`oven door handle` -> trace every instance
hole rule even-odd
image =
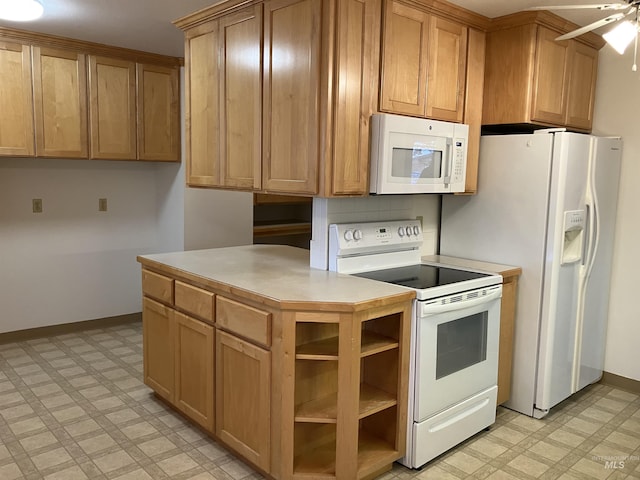
[[[492,287],[487,295],[481,296],[471,299],[454,302],[445,304],[437,303],[437,301],[433,303],[421,302],[420,311],[421,316],[454,311],[464,309],[492,301],[502,297],[502,289],[500,285],[496,287]]]

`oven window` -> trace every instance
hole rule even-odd
[[[420,179],[437,179],[441,177],[442,159],[442,151],[416,146],[412,148],[393,148],[392,159],[392,177],[410,179],[410,183],[415,183]]]
[[[438,325],[437,334],[436,379],[439,379],[486,360],[487,346],[488,312],[484,311],[480,313]]]

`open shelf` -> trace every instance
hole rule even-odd
[[[294,432],[294,465],[293,472],[295,478],[335,478],[336,448],[336,425],[296,424]]]
[[[311,223],[306,221],[294,219],[279,219],[269,223],[265,222],[254,221],[253,233],[254,237],[289,235],[309,234],[311,231]]]
[[[313,360],[338,360],[338,336],[315,341],[300,345],[296,349],[296,359]]]
[[[364,477],[378,470],[386,465],[391,463],[400,458],[401,456],[394,446],[385,440],[374,435],[364,430],[360,430],[359,434],[358,451],[358,478]]]
[[[337,392],[303,403],[298,406],[295,413],[295,422],[321,423],[336,423],[337,419]],[[361,384],[360,388],[359,407],[358,418],[361,419],[396,405],[397,401],[395,397],[384,391],[367,384]]]
[[[384,391],[367,384],[362,383],[360,386],[359,413],[359,419],[369,416],[396,405],[397,401],[395,397]]]
[[[392,338],[367,330],[362,330],[361,349],[361,356],[364,357],[400,347],[397,339]]]

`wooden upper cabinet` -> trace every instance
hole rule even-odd
[[[380,109],[387,112],[458,122],[462,122],[464,114],[468,26],[429,13],[421,8],[407,5],[396,0],[386,0],[384,10],[384,27],[382,45],[381,85],[380,96]]]
[[[187,128],[187,178],[190,185],[205,186],[298,195],[365,195],[368,191],[369,135],[371,114],[377,110],[379,64],[380,0],[264,0],[243,8],[234,0],[229,0],[188,16],[175,23],[185,31],[186,42]]]
[[[467,26],[432,15],[429,38],[429,55],[427,89],[426,116],[447,121],[462,122],[464,107],[467,52]]]
[[[135,62],[95,56],[89,56],[89,113],[91,158],[102,159],[117,159],[136,160],[136,66]]]
[[[572,42],[570,46],[569,65],[570,74],[568,90],[566,117],[565,122],[567,126],[583,130],[590,130],[593,120],[593,116],[598,60],[598,50],[577,42]]]
[[[389,112],[418,116],[425,116],[426,112],[429,30],[429,16],[426,12],[395,1],[386,0],[384,10],[384,27],[382,45],[381,83],[380,94],[380,109]]]
[[[31,51],[28,45],[4,41],[0,39],[0,85],[2,85],[2,93],[0,97],[0,155],[25,156],[34,156],[34,146],[33,103],[31,76]]]
[[[569,41],[556,42],[555,38],[560,34],[547,28],[539,27],[537,32],[536,51],[536,59],[534,67],[534,74],[532,87],[532,106],[531,119],[538,122],[563,125],[567,103],[569,68],[568,62],[569,58]]]
[[[335,84],[333,151],[328,149],[332,156],[326,163],[329,168],[324,168],[325,186],[323,193],[327,195],[355,195],[369,192],[369,173],[370,121],[371,113],[376,111],[379,62],[379,38],[376,32],[380,32],[380,0],[340,0],[338,4],[337,16],[340,20],[337,25],[336,33],[335,69],[337,78]]]
[[[603,45],[603,40],[595,34],[586,34],[574,39],[557,42],[556,38],[572,28],[571,24],[548,12],[522,12],[494,20],[495,24],[487,34],[487,41],[483,117],[483,125],[522,124],[568,127],[574,130],[587,132],[591,130],[596,80],[598,51]]]
[[[41,157],[88,158],[87,125],[87,93],[86,58],[84,54],[72,51],[34,46],[33,51],[33,68],[35,128],[36,136],[36,155]]]
[[[262,73],[261,66],[262,54],[261,50],[262,28],[262,5],[256,5],[220,19],[219,34],[220,55],[219,60],[220,104],[220,170],[223,186],[250,189],[259,189],[261,185],[262,146],[261,141],[262,109]]]
[[[138,159],[143,160],[168,161],[180,161],[180,136],[179,85],[178,70],[175,68],[139,63],[137,67],[137,104],[138,146]]]
[[[210,21],[186,32],[185,46],[185,92],[186,136],[185,140],[187,161],[186,170],[187,184],[193,186],[220,186],[221,182],[219,165],[220,151],[219,101],[218,54],[218,21]]]
[[[320,119],[320,85],[322,14],[322,2],[317,0],[273,0],[265,3],[264,35],[263,150],[264,154],[262,188],[267,191],[274,191],[305,194],[316,194],[318,190],[318,178]]]

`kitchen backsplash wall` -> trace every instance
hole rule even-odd
[[[396,220],[422,218],[424,241],[421,253],[425,255],[437,254],[440,195],[384,195],[359,198],[313,198],[313,209],[312,232],[310,263],[311,267],[326,270],[328,266],[328,226],[333,223],[366,222],[385,220]]]

